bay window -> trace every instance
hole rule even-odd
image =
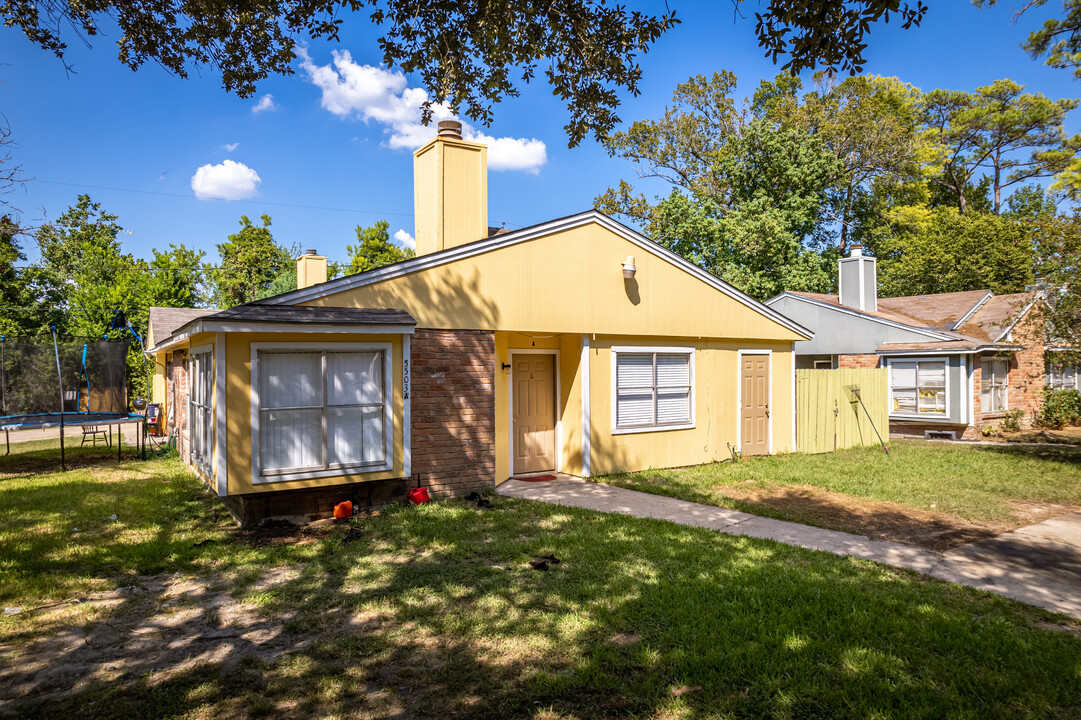
[[[1004,358],[982,359],[981,366],[981,411],[985,413],[1004,412],[1008,410],[1008,378],[1009,360]]]
[[[678,348],[613,348],[614,390],[614,431],[634,431],[657,430],[694,427],[693,406],[693,350]]]
[[[946,415],[946,360],[889,361],[891,384],[891,409],[892,414],[915,415]]]
[[[385,469],[392,463],[392,429],[389,345],[339,344],[324,348],[284,347],[255,348],[253,387],[258,392],[253,398],[253,437],[258,443],[258,474],[264,477],[298,475],[308,477],[333,474],[337,470],[354,469],[372,470]]]

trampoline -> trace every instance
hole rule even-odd
[[[144,424],[145,416],[128,412],[127,393],[127,359],[130,340],[59,339],[53,327],[51,337],[17,339],[0,336],[0,430],[4,430],[6,449],[10,454],[10,432],[22,430],[60,428],[61,464],[66,470],[64,429],[69,426],[119,426],[132,423]],[[145,454],[145,432],[139,431],[135,445]],[[117,460],[121,459],[122,442],[117,442]]]

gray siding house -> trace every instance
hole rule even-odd
[[[1037,292],[997,296],[987,290],[892,298],[878,298],[875,258],[863,254],[858,244],[839,262],[838,295],[785,291],[766,303],[815,333],[812,340],[796,342],[797,368],[829,369],[851,367],[881,367],[889,370],[891,433],[918,436],[975,437],[982,426],[1002,420],[1011,409],[1034,411],[1044,382],[1043,337],[1040,327],[1031,327],[1038,314],[1029,312],[1040,296]]]

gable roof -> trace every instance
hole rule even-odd
[[[174,334],[180,327],[195,319],[218,312],[216,308],[176,308],[151,306],[149,310],[149,324],[152,337],[147,339],[151,345],[155,345]]]
[[[521,229],[502,233],[466,244],[427,254],[362,273],[340,278],[306,288],[264,299],[252,304],[265,305],[291,305],[317,299],[450,263],[591,223],[598,224],[649,253],[662,259],[765,317],[807,339],[813,338],[813,333],[779,312],[728,284],[664,247],[597,210],[589,210],[584,212]]]
[[[1007,335],[1028,311],[1039,296],[1037,292],[1026,292],[995,296],[989,299],[958,329],[967,335],[985,338],[992,341],[996,341]]]
[[[912,317],[888,310],[882,309],[873,312],[860,310],[840,304],[838,296],[831,294],[787,291],[767,301],[771,303],[785,296],[798,298],[802,300],[825,306],[838,311],[863,317],[892,326],[899,326],[905,329],[920,333],[932,339],[949,340],[951,336],[937,328]]]
[[[784,292],[768,302],[787,296],[829,306],[838,310],[926,334],[939,342],[930,343],[887,343],[878,348],[878,352],[949,350],[965,352],[981,349],[1017,350],[1021,347],[998,342],[1025,316],[1041,295],[1038,291],[995,296],[989,289],[891,298],[877,298],[878,311],[871,312],[840,305],[838,296],[829,294],[798,292]]]
[[[955,330],[959,322],[968,317],[979,304],[986,301],[993,294],[988,290],[968,291],[888,298],[878,298],[878,307],[904,315],[943,330]]]

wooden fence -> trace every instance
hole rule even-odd
[[[852,447],[878,444],[877,430],[884,440],[888,439],[888,371],[884,369],[835,369],[831,370],[797,370],[797,450],[801,452],[819,453]]]

